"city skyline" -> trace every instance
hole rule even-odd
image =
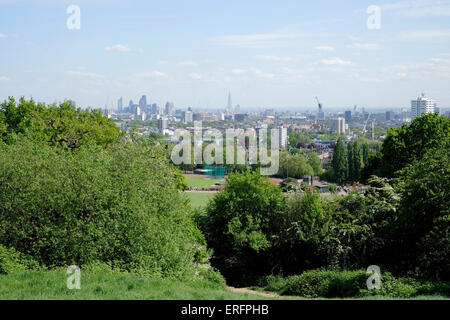
[[[350,1],[338,4],[320,0],[313,3],[301,4],[296,1],[245,3],[237,1],[214,3],[204,1],[159,3],[134,1],[132,7],[126,1],[78,1],[74,3],[80,8],[80,30],[67,29],[66,21],[71,15],[65,11],[72,2],[41,0],[32,2],[0,0],[0,60],[4,62],[0,66],[0,97],[2,101],[9,96],[33,98],[50,103],[70,98],[82,107],[107,105],[117,108],[117,100],[122,96],[124,108],[130,99],[136,101],[145,93],[148,102],[162,105],[171,100],[175,106],[208,109],[227,108],[227,93],[232,92],[233,106],[239,104],[242,110],[255,110],[264,108],[316,110],[316,95],[326,111],[348,109],[355,105],[369,109],[409,108],[410,100],[424,92],[444,110],[450,107],[450,20],[450,1]],[[372,30],[367,28],[367,8],[375,4],[381,8],[381,29]]]

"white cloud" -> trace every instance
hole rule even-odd
[[[353,44],[347,46],[347,47],[352,49],[367,50],[374,50],[379,48],[378,44],[370,43],[355,43]]]
[[[316,46],[315,49],[319,51],[326,51],[330,52],[331,51],[335,51],[335,48],[331,46]]]
[[[279,56],[263,55],[259,55],[255,57],[260,60],[273,61],[280,62],[278,61],[285,62],[293,61],[294,59],[293,57],[285,56]]]
[[[412,0],[410,1],[404,1],[389,3],[381,6],[382,11],[392,11],[400,13],[403,16],[409,18],[416,18],[428,16],[442,17],[446,17],[450,16],[450,0]]]
[[[449,38],[450,36],[450,30],[446,29],[441,29],[443,30],[422,30],[406,32],[399,34],[398,39],[401,40],[409,40],[428,39],[436,39]]]
[[[5,80],[5,82],[10,80],[8,77],[4,76],[0,76],[0,82],[4,82]]]
[[[0,39],[8,37],[4,34],[1,34],[0,32]]]
[[[247,70],[243,69],[234,69],[230,72],[232,72],[232,74],[237,75],[242,75],[247,73]]]
[[[83,77],[91,79],[103,79],[106,77],[103,75],[94,73],[77,71],[68,71],[67,70],[66,75],[79,77]]]
[[[196,73],[190,73],[189,76],[192,80],[200,80],[202,77],[200,74]]]
[[[198,67],[199,65],[200,64],[196,61],[182,61],[178,63],[179,66],[188,67]]]
[[[214,45],[245,48],[255,48],[278,47],[282,47],[291,46],[296,39],[316,37],[322,36],[318,34],[294,33],[266,33],[264,34],[255,34],[235,35],[221,36],[210,39],[210,43]]]
[[[349,65],[353,64],[349,61],[342,60],[341,58],[332,58],[330,59],[322,59],[320,62],[323,64],[328,65],[341,66]]]
[[[105,47],[104,49],[105,51],[118,52],[128,52],[132,51],[132,49],[126,46],[119,44],[109,47]]]
[[[288,67],[282,67],[281,70],[282,72],[287,74],[294,73],[294,70]]]
[[[163,72],[156,70],[153,71],[140,73],[135,75],[138,77],[141,78],[163,78],[168,76]]]
[[[253,72],[255,74],[262,74],[263,72],[263,71],[257,68],[251,68],[251,72]]]

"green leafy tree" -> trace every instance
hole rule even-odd
[[[288,209],[283,222],[284,227],[280,230],[281,238],[278,244],[276,252],[276,258],[277,264],[274,268],[285,274],[299,273],[310,268],[316,268],[324,265],[326,259],[323,251],[319,250],[320,244],[328,235],[331,216],[325,211],[319,194],[308,191],[303,194],[296,194],[291,197],[288,202]]]
[[[37,103],[33,100],[26,100],[22,97],[17,103],[14,98],[10,97],[9,100],[3,102],[0,106],[0,118],[4,118],[6,123],[7,133],[3,135],[3,139],[12,143],[17,135],[25,135],[31,140],[37,143],[60,147],[73,150],[87,144],[96,144],[105,147],[117,142],[122,135],[120,128],[117,127],[112,120],[102,115],[100,110],[82,111],[79,107],[78,110],[71,101],[66,101],[62,103],[47,106],[42,103]]]
[[[432,149],[446,149],[450,148],[450,118],[441,115],[435,114],[425,114],[420,117],[414,119],[408,127],[405,123],[400,127],[390,129],[384,142],[381,151],[382,155],[379,172],[382,176],[393,177],[395,172],[410,164],[415,160],[420,160],[426,152]]]
[[[361,176],[361,172],[364,164],[363,163],[363,156],[361,153],[361,149],[359,144],[357,140],[353,145],[353,158],[352,171],[353,169],[352,177],[352,181],[359,181]]]
[[[348,171],[348,179],[351,181],[355,181],[354,176],[355,172],[354,165],[354,144],[353,142],[349,142],[347,145],[347,153]]]
[[[214,252],[211,262],[214,267],[218,268],[231,283],[238,284],[250,277],[270,272],[269,258],[271,249],[278,234],[279,229],[278,225],[280,217],[285,212],[286,202],[280,188],[266,180],[256,172],[247,172],[232,174],[227,178],[225,190],[215,195],[207,209],[206,216],[199,221],[208,244]]]
[[[314,172],[314,175],[318,175],[322,174],[323,169],[322,168],[322,163],[319,157],[316,152],[311,152],[306,155],[309,164],[312,168]]]
[[[368,164],[369,158],[371,151],[370,153],[370,148],[369,143],[365,142],[362,146],[362,154],[364,166],[366,166]]]
[[[332,158],[331,166],[333,170],[335,182],[342,183],[347,179],[348,175],[348,161],[344,145],[341,138],[339,138],[337,142],[337,144],[334,150]]]
[[[393,234],[399,241],[399,247],[409,246],[410,250],[400,251],[403,261],[412,266],[419,265],[421,273],[434,278],[450,280],[449,263],[450,259],[449,242],[449,226],[448,222],[450,203],[450,149],[443,148],[438,150],[432,149],[421,159],[399,171],[398,188],[402,195],[401,203],[398,218],[392,230]]]

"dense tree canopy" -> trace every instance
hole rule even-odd
[[[174,169],[168,166],[163,150],[157,146],[130,144],[118,144],[113,148],[105,150],[97,146],[82,146],[75,152],[60,150],[26,141],[21,141],[16,144],[0,147],[0,243],[31,256],[43,265],[50,267],[74,264],[79,265],[97,261],[106,262],[127,270],[142,270],[155,276],[180,277],[187,275],[193,269],[194,255],[199,245],[194,237],[195,229],[184,200],[178,190],[178,183]]]
[[[33,100],[28,100],[21,98],[18,103],[14,98],[10,97],[9,100],[3,102],[0,106],[0,134],[3,140],[7,142],[13,142],[16,136],[21,134],[26,136],[33,142],[54,146],[58,146],[69,149],[76,149],[85,144],[96,144],[105,147],[119,140],[121,133],[120,129],[115,125],[113,121],[103,116],[99,110],[83,111],[79,108],[77,109],[71,101],[66,101],[59,104],[54,104],[47,106],[42,103],[37,103]]]
[[[382,146],[381,155],[381,163],[376,173],[389,177],[393,177],[395,172],[401,169],[415,160],[421,159],[426,152],[432,149],[446,149],[450,148],[450,118],[436,114],[425,114],[413,120],[409,126],[405,124],[400,127],[390,129]]]
[[[283,214],[286,204],[285,199],[279,187],[272,184],[256,172],[245,172],[241,174],[233,174],[228,177],[226,190],[216,195],[210,203],[205,217],[202,222],[202,229],[209,246],[214,250],[214,255],[211,261],[224,275],[226,279],[236,283],[253,274],[268,272],[269,268],[267,261],[268,251],[272,248],[277,232],[276,224],[279,218]]]

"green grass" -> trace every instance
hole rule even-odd
[[[227,289],[206,281],[199,281],[188,283],[166,280],[149,279],[135,275],[123,273],[90,273],[86,271],[81,273],[81,290],[69,290],[66,285],[67,277],[65,273],[60,271],[35,272],[29,271],[20,273],[5,275],[0,275],[0,300],[78,300],[102,300],[106,299],[117,300],[237,300],[264,299],[252,294],[230,292]]]
[[[69,290],[66,285],[67,277],[64,271],[25,271],[18,273],[0,276],[0,300],[263,300],[267,298],[256,295],[245,293],[234,293],[216,284],[205,281],[194,281],[187,283],[177,281],[152,279],[125,273],[107,273],[85,271],[81,273],[81,290]],[[438,300],[447,298],[440,296],[421,296],[413,298],[413,300]],[[374,296],[359,298],[363,300],[394,299],[389,297]],[[303,297],[289,297],[285,296],[278,299],[299,300]],[[337,300],[355,300],[350,298]],[[314,300],[324,300],[322,297]]]
[[[211,179],[200,177],[185,177],[187,185],[190,187],[191,186],[198,188],[210,188],[210,187],[215,185],[215,183],[221,182],[225,182],[225,180],[223,179]]]
[[[190,199],[192,207],[195,208],[205,207],[210,199],[214,196],[214,193],[191,192],[185,192],[186,196]]]

